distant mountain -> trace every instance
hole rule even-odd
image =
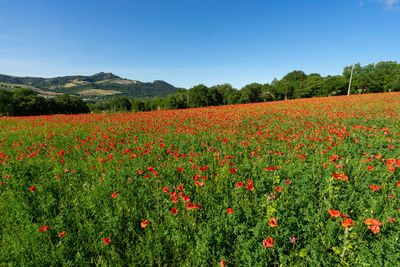
[[[22,77],[0,74],[0,86],[11,89],[22,88],[29,88],[44,96],[53,97],[66,93],[80,96],[91,99],[96,98],[109,98],[115,96],[124,96],[136,98],[149,98],[158,96],[163,97],[169,94],[174,94],[178,88],[166,82],[157,80],[153,82],[142,82],[134,80],[125,79],[111,73],[102,72],[89,76],[75,75],[77,76],[67,76],[51,78],[27,77]]]

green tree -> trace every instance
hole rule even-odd
[[[17,89],[13,92],[14,106],[14,115],[19,116],[40,115],[49,114],[50,112],[45,97],[37,96],[35,92],[30,89],[20,88],[22,89]]]
[[[380,87],[381,87],[379,91],[382,91],[387,92],[390,88],[392,84],[396,79],[400,78],[400,64],[394,61],[389,61],[385,62],[380,62],[375,65],[375,68],[374,73],[375,71],[377,77],[376,78],[380,80]]]
[[[211,97],[214,103],[213,105],[229,105],[238,103],[239,99],[241,95],[239,91],[233,88],[231,84],[226,83],[224,84],[216,85],[210,88],[211,92],[212,90]]]
[[[213,86],[209,88],[209,105],[212,106],[216,106],[223,105],[224,103],[224,96],[220,90],[219,90],[218,86]]]
[[[58,104],[60,113],[69,114],[75,114],[86,113],[90,112],[90,110],[88,106],[82,99],[82,98],[76,96],[72,96],[68,94],[64,94],[62,95],[56,99],[56,103]]]
[[[168,96],[164,98],[163,105],[166,109],[180,109],[187,108],[187,105],[188,91],[184,89],[178,89],[176,93],[174,94],[168,95]]]
[[[240,102],[243,103],[252,103],[261,102],[262,100],[261,96],[262,88],[262,84],[256,83],[252,83],[245,86],[241,89],[241,94],[242,94]]]
[[[136,112],[146,111],[144,110],[146,110],[146,106],[144,102],[140,100],[134,100],[132,103],[132,110]]]
[[[298,97],[300,96],[302,91],[304,91],[304,81],[306,80],[307,76],[303,71],[300,71],[296,70],[291,72],[286,75],[277,83],[276,82],[275,88],[276,92],[282,96],[285,100],[289,98]]]
[[[313,74],[308,75],[302,84],[302,90],[295,90],[295,98],[303,98],[312,97],[316,95],[324,80],[323,79],[320,74],[315,73],[311,73]]]
[[[230,105],[238,104],[240,103],[241,95],[241,91],[235,89],[233,90],[229,94],[226,99],[227,104]]]
[[[122,96],[122,97],[113,98],[110,102],[111,102],[110,105],[113,110],[118,111],[130,111],[132,107],[131,103],[128,98]]]
[[[267,83],[262,85],[260,97],[264,103],[265,102],[270,101],[274,101],[276,99],[275,94],[273,90],[273,88],[271,84],[270,84]]]
[[[192,108],[199,107],[204,107],[209,106],[210,103],[209,88],[203,84],[201,84],[191,88],[188,93],[189,97],[189,104],[188,106]]]
[[[337,75],[335,76],[329,76],[323,80],[321,86],[316,92],[315,96],[323,97],[324,96],[344,95],[347,94],[348,86],[348,84],[343,76]]]
[[[161,109],[162,105],[162,101],[163,101],[161,97],[156,97],[154,98],[150,100],[149,101],[149,105],[148,103],[150,110],[157,110]]]
[[[372,93],[383,92],[388,91],[390,86],[395,79],[399,76],[400,72],[400,65],[396,62],[390,61],[385,62],[380,62],[376,64],[370,64],[366,66],[362,67],[359,63],[355,64],[353,73],[352,86],[351,93]],[[343,71],[343,75],[346,80],[349,80],[352,66],[346,66]]]
[[[3,88],[0,88],[0,117],[1,115],[5,115],[9,116],[14,114],[14,102],[13,93]]]
[[[400,74],[399,77],[398,77],[394,80],[388,85],[388,90],[393,91],[400,91]]]

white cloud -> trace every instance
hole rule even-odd
[[[400,0],[380,0],[380,2],[382,2],[385,6],[385,7],[389,9],[394,8],[395,8],[400,1]]]

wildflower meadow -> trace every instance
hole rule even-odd
[[[398,265],[400,261],[399,225],[400,217],[400,93],[375,94],[303,99],[273,102],[191,109],[132,113],[40,116],[36,117],[0,117],[0,265],[19,266],[44,266],[57,264],[71,266],[103,265],[108,266],[198,266],[351,265]]]

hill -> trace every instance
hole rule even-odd
[[[111,97],[115,95],[139,98],[163,97],[169,94],[174,94],[177,88],[166,82],[157,80],[153,82],[142,82],[135,80],[125,79],[111,73],[101,72],[90,76],[77,75],[73,76],[66,76],[51,78],[29,77],[22,77],[0,74],[0,87],[12,89],[21,88],[30,88],[40,95],[48,97],[54,97],[66,93],[79,96],[86,98],[100,98]]]

